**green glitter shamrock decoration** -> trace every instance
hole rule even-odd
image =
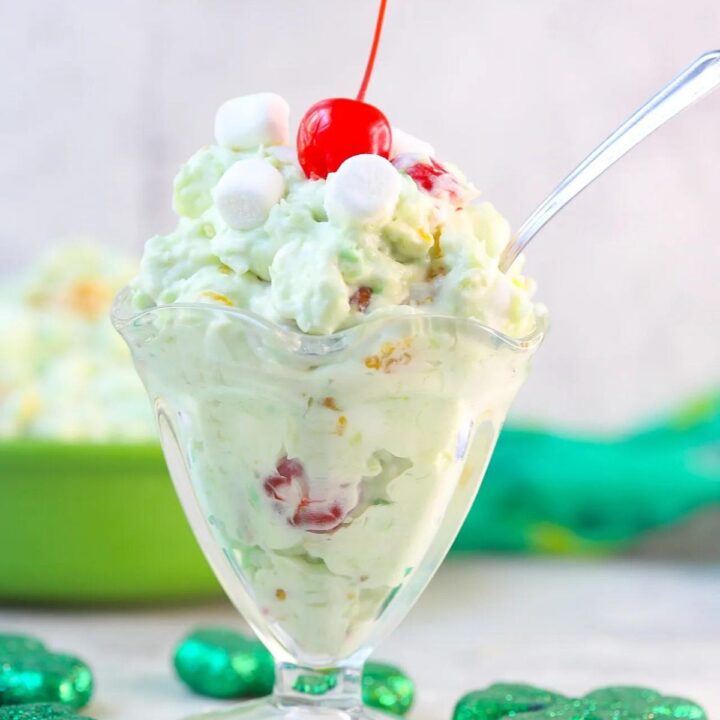
[[[86,705],[92,696],[93,686],[93,676],[87,664],[73,656],[51,652],[36,638],[18,635],[0,634],[0,707],[27,704],[50,703],[50,707],[66,706],[77,709]],[[25,715],[8,715],[5,709],[5,715],[0,714],[0,720],[12,719],[25,720]],[[56,714],[36,716],[52,718],[61,716]],[[32,705],[21,709],[34,712]],[[28,720],[32,720],[35,716],[27,715]],[[46,709],[42,712],[52,712]]]
[[[93,720],[90,718],[78,717],[72,710],[63,705],[54,703],[33,703],[31,704],[16,705],[0,708],[0,720]]]
[[[459,700],[454,712],[453,720],[500,720],[504,718],[513,717],[519,713],[534,712],[545,708],[558,700],[564,699],[561,695],[529,685],[498,683],[490,686],[486,689],[469,693]]]
[[[177,646],[174,657],[174,666],[178,676],[190,689],[201,695],[218,698],[244,698],[265,696],[272,692],[275,675],[274,661],[269,651],[257,640],[248,638],[231,629],[221,628],[199,628],[188,635]],[[401,670],[394,666],[377,663],[367,663],[363,671],[362,690],[364,703],[388,713],[403,715],[410,709],[414,696],[414,684]],[[298,692],[320,696],[335,687],[337,680],[335,673],[299,675],[293,688]]]
[[[452,720],[583,720],[659,720],[663,719],[688,720],[707,720],[707,715],[699,705],[684,698],[665,696],[652,689],[636,687],[609,687],[596,690],[580,698],[568,698],[553,692],[527,685],[511,684],[495,684],[484,690],[468,693],[457,703]]]

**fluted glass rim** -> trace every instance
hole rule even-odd
[[[274,322],[252,311],[213,303],[194,303],[186,302],[156,305],[138,311],[131,307],[132,287],[126,286],[116,295],[111,308],[110,317],[115,328],[122,334],[125,327],[157,314],[185,310],[191,310],[217,316],[241,319],[273,335],[303,355],[329,355],[346,348],[351,341],[361,333],[369,332],[372,328],[403,320],[438,321],[494,338],[504,346],[519,353],[532,351],[540,345],[548,329],[549,321],[547,311],[536,312],[536,325],[532,332],[522,337],[513,337],[475,319],[437,313],[419,312],[403,314],[384,314],[330,334],[311,335]]]

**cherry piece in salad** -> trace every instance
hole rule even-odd
[[[373,292],[371,288],[365,286],[361,286],[353,294],[350,298],[350,306],[362,313],[366,312],[372,299]]]
[[[393,164],[399,169],[404,171],[415,181],[417,185],[430,194],[437,197],[445,193],[456,203],[461,203],[464,196],[463,187],[458,179],[442,165],[432,158],[425,161],[413,161],[408,164],[408,156],[401,155],[393,159]]]
[[[287,519],[290,525],[311,532],[320,533],[332,531],[342,523],[348,512],[338,499],[310,499],[309,484],[304,466],[298,459],[282,457],[276,465],[276,472],[264,479],[263,486],[265,493]]]

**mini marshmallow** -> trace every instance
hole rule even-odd
[[[281,145],[289,143],[289,106],[283,98],[273,93],[260,93],[227,100],[218,110],[215,119],[215,136],[217,144],[236,150],[250,149],[259,146]]]
[[[401,154],[409,153],[432,157],[435,155],[435,150],[430,144],[411,135],[398,128],[392,127],[392,143],[390,157],[393,158]]]
[[[351,157],[344,161],[337,172],[328,176],[324,204],[329,220],[336,224],[383,224],[391,219],[398,201],[401,188],[401,178],[398,172],[390,162],[381,156],[372,154],[362,154]]]
[[[213,190],[215,204],[221,216],[230,227],[240,230],[248,230],[258,226],[265,222],[271,209],[283,196],[285,189],[285,182],[281,173],[268,161],[258,157],[239,161],[230,167],[224,174]]]

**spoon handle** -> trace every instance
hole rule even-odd
[[[614,163],[660,126],[720,85],[720,49],[702,55],[626,120],[602,143],[594,150],[569,174],[560,183],[536,209],[520,228],[512,242],[506,247],[500,260],[500,269],[505,273],[535,235],[555,214]]]

